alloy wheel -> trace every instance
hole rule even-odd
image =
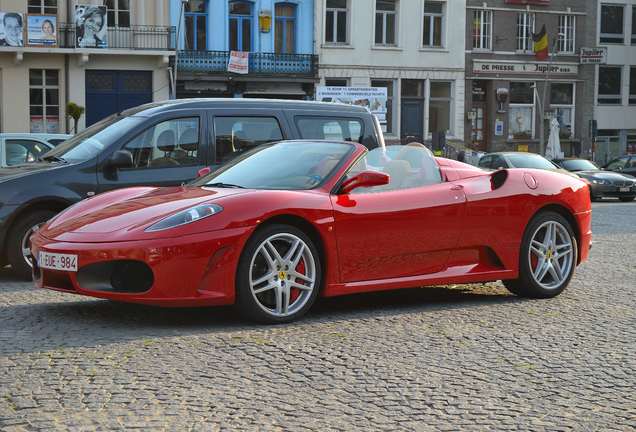
[[[568,278],[574,264],[574,242],[568,230],[560,223],[556,221],[547,221],[540,225],[535,231],[531,238],[531,242],[528,254],[529,263],[533,278],[537,284],[546,289],[551,290],[558,289]]]
[[[33,234],[39,230],[39,228],[45,223],[41,223],[35,225],[28,230],[26,232],[22,239],[21,243],[21,247],[22,255],[25,261],[29,267],[33,267],[31,256],[31,251],[30,238]]]

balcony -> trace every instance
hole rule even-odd
[[[307,78],[315,79],[318,75],[318,56],[310,54],[295,54],[261,53],[255,52],[249,54],[249,76],[274,77]],[[216,74],[228,75],[227,68],[230,57],[230,51],[179,51],[178,68],[180,72]]]
[[[102,49],[114,49],[133,50],[174,51],[176,44],[176,31],[174,27],[158,26],[132,26],[128,27],[110,27],[108,30],[107,48]],[[76,29],[74,24],[58,24],[58,48],[76,48]]]

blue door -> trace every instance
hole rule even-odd
[[[143,104],[151,102],[153,98],[152,91],[152,71],[123,71],[101,70],[88,70],[86,74],[86,125],[89,126],[112,114]]]

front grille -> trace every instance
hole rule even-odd
[[[612,182],[614,183],[612,184],[617,187],[630,187],[634,185],[635,184],[631,181],[627,180],[620,180]]]

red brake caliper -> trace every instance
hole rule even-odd
[[[291,288],[290,293],[290,304],[294,302],[300,296],[301,292],[301,290],[297,288]],[[301,259],[301,260],[295,269],[295,271],[299,273],[304,275],[306,270],[304,260],[305,259]],[[294,278],[294,282],[304,285],[304,281],[299,280]]]

